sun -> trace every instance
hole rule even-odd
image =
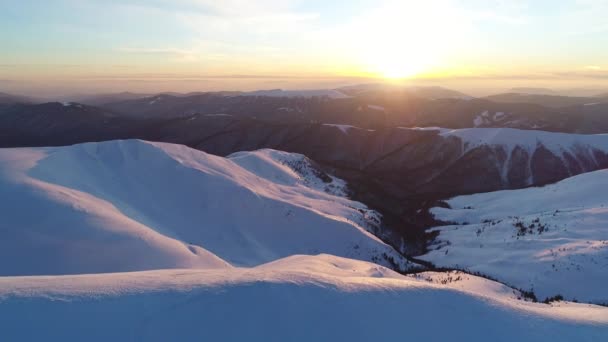
[[[387,43],[386,45],[382,45],[377,47],[371,51],[364,53],[364,63],[365,67],[370,72],[379,76],[390,79],[400,79],[412,77],[424,72],[431,67],[433,56],[426,56],[422,51],[408,51],[404,48],[393,46]]]
[[[463,23],[455,20],[451,14],[438,8],[418,2],[404,2],[398,1],[389,6],[382,7],[360,18],[356,23],[352,31],[353,43],[353,54],[358,56],[360,68],[364,72],[388,79],[398,79],[409,78],[432,71],[438,66],[445,54],[446,48],[453,44],[455,33],[461,31]]]

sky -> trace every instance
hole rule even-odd
[[[608,89],[608,0],[508,0],[428,0],[422,1],[356,0],[221,0],[0,0],[0,91],[34,95],[63,95],[81,93],[128,91],[136,92],[324,88],[357,83],[388,82],[441,85],[470,92],[487,92],[512,87],[591,88]]]

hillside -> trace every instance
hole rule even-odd
[[[539,299],[560,295],[567,299],[599,303],[608,303],[608,298],[604,285],[608,280],[608,171],[603,170],[576,176],[545,187],[495,192],[457,197],[447,201],[450,208],[435,208],[431,210],[435,217],[452,225],[434,228],[440,233],[430,252],[420,258],[442,267],[456,267],[482,273],[519,288],[535,292]]]
[[[0,244],[0,275],[67,274],[131,271],[165,268],[192,268],[225,266],[227,262],[236,266],[253,266],[291,255],[324,253],[370,261],[405,270],[410,266],[404,258],[369,232],[379,226],[379,215],[362,204],[342,197],[347,190],[344,182],[316,170],[305,157],[268,150],[234,155],[228,158],[216,157],[182,146],[133,140],[76,145],[67,147],[28,149],[0,149],[0,200],[4,206]]]
[[[601,99],[594,97],[584,97],[566,96],[543,94],[515,93],[506,93],[504,94],[499,94],[486,97],[486,99],[496,102],[503,103],[527,103],[540,105],[552,108],[559,108],[578,105],[582,105],[601,101]]]
[[[402,276],[378,265],[326,255],[314,256],[294,256],[254,268],[222,270],[169,270],[99,275],[0,278],[0,319],[3,323],[3,337],[13,340],[77,340],[100,341],[132,339],[150,341],[183,340],[211,340],[234,341],[250,340],[331,341],[383,341],[407,339],[438,341],[483,341],[490,339],[497,341],[574,341],[601,341],[608,332],[608,309],[591,305],[560,302],[549,305],[528,302],[517,298],[519,293],[499,284],[474,277],[423,273],[419,278]]]

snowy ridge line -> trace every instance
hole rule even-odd
[[[275,262],[248,269],[214,270],[170,270],[94,275],[30,277],[0,277],[0,319],[3,323],[3,337],[13,340],[56,340],[85,339],[89,341],[125,340],[125,336],[148,341],[185,340],[199,339],[222,340],[363,341],[400,339],[404,333],[394,326],[405,327],[410,337],[429,338],[429,322],[443,321],[447,328],[434,330],[432,340],[485,340],[491,337],[499,340],[536,341],[548,339],[557,342],[584,339],[601,341],[608,331],[608,309],[592,305],[564,302],[541,304],[519,300],[516,293],[500,284],[476,277],[453,274],[424,273],[416,276],[403,276],[378,265],[328,255],[310,256],[295,255]]]
[[[179,145],[128,140],[47,148],[0,149],[0,201],[7,204],[7,213],[2,216],[10,224],[0,241],[0,275],[64,274],[133,271],[153,269],[254,266],[294,254],[313,254],[326,253],[374,262],[404,270],[413,266],[402,255],[370,233],[380,224],[380,215],[362,204],[345,198],[347,191],[346,182],[316,170],[304,156],[269,150],[239,153],[224,159]],[[25,263],[12,263],[14,259],[32,253]],[[87,246],[87,257],[82,257],[81,246]],[[31,210],[42,213],[36,216],[29,215]]]
[[[322,254],[317,256],[295,255],[266,264],[251,268],[235,268],[227,270],[194,270],[184,269],[143,271],[135,272],[82,275],[12,277],[0,277],[0,302],[17,298],[48,298],[54,300],[69,301],[86,298],[117,297],[150,292],[185,292],[216,287],[222,288],[241,284],[264,283],[286,283],[298,286],[323,286],[330,285],[340,291],[352,292],[365,291],[397,291],[417,292],[421,290],[446,292],[460,292],[472,297],[491,301],[501,306],[547,317],[608,325],[608,309],[594,305],[563,302],[550,305],[522,300],[517,291],[497,282],[461,272],[440,273],[436,272],[425,272],[412,275],[401,275],[387,268],[371,263]],[[576,311],[582,309],[588,310],[588,315],[578,316]],[[552,308],[564,308],[554,312]]]
[[[463,151],[469,151],[474,148],[484,145],[491,146],[502,146],[506,148],[510,154],[515,147],[522,147],[528,152],[532,152],[541,144],[558,157],[578,146],[587,146],[598,149],[604,150],[608,150],[608,134],[599,134],[589,135],[551,132],[530,130],[522,130],[510,128],[467,128],[469,129],[441,130],[440,135],[446,137],[459,137],[463,142],[465,147]]]

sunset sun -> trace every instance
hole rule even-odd
[[[532,341],[537,342],[608,341],[608,19],[607,0],[0,0],[0,341],[215,341],[372,342],[419,340],[434,342]]]
[[[379,77],[390,79],[398,79],[411,77],[431,71],[443,58],[450,46],[466,28],[466,24],[445,11],[420,4],[393,3],[393,4],[379,9],[360,18],[355,22],[353,32],[355,50],[365,71]]]
[[[392,79],[399,79],[414,76],[427,70],[430,66],[433,59],[431,56],[424,56],[419,53],[407,51],[407,49],[397,46],[392,46],[388,44],[386,46],[375,49],[366,54],[365,59],[365,63],[371,72],[385,78]]]

